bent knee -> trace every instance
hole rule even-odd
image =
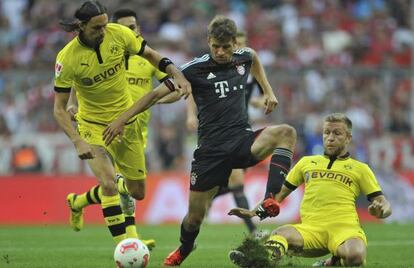
[[[129,192],[132,197],[137,200],[143,200],[145,197],[145,191],[139,190],[135,191],[131,191]]]
[[[354,253],[349,253],[346,257],[345,255],[344,261],[347,266],[359,266],[363,265],[365,258],[364,254],[359,252],[352,252]]]
[[[280,135],[285,138],[292,139],[296,140],[296,136],[297,136],[295,128],[287,124],[283,124],[279,126],[280,128]]]

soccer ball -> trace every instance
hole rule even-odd
[[[141,240],[133,238],[130,238],[123,240],[119,243],[115,249],[114,256],[115,263],[118,268],[124,268],[128,267],[133,268],[145,268],[148,264],[149,259],[150,255],[147,247]]]

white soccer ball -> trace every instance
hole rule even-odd
[[[133,238],[127,238],[129,239],[122,240],[117,246],[114,253],[114,258],[116,267],[120,268],[124,268],[128,267],[133,268],[143,268],[147,267],[149,260],[150,255],[147,247],[141,240]]]

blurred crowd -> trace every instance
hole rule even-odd
[[[208,23],[216,14],[224,14],[234,19],[240,29],[247,33],[249,46],[258,52],[280,104],[277,110],[269,117],[256,112],[252,118],[255,125],[259,126],[269,122],[286,122],[296,126],[299,135],[298,154],[317,152],[321,147],[321,116],[329,112],[340,111],[346,112],[355,123],[356,151],[364,161],[367,153],[364,144],[368,137],[379,137],[385,135],[410,135],[413,130],[413,91],[411,86],[413,34],[410,20],[411,0],[227,0],[194,1],[178,0],[101,0],[108,8],[109,12],[122,7],[129,7],[137,12],[143,35],[150,45],[169,57],[178,65],[207,52],[206,32]],[[0,136],[9,137],[17,133],[60,132],[53,118],[53,69],[56,53],[74,36],[59,30],[59,19],[71,17],[82,1],[16,0],[0,0]],[[185,126],[185,102],[181,101],[175,104],[154,107],[149,149],[153,151],[160,169],[179,167],[185,160],[187,140]]]

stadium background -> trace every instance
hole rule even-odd
[[[234,19],[240,29],[247,31],[249,45],[257,50],[266,68],[267,74],[279,100],[279,106],[271,116],[264,116],[257,110],[250,111],[254,126],[259,127],[269,123],[289,123],[297,129],[299,137],[294,160],[304,155],[321,152],[321,118],[328,112],[344,111],[354,122],[354,142],[351,152],[357,159],[368,162],[374,170],[395,211],[387,221],[394,222],[414,221],[414,99],[412,81],[414,36],[412,31],[414,2],[407,0],[294,0],[264,1],[223,0],[201,1],[169,0],[102,1],[110,12],[120,7],[130,7],[137,11],[143,34],[151,46],[171,58],[177,65],[208,51],[206,40],[206,25],[215,14],[225,14]],[[0,214],[0,224],[46,224],[67,222],[66,194],[71,191],[81,192],[87,190],[95,182],[84,162],[78,160],[73,146],[57,125],[53,118],[53,67],[56,54],[73,36],[59,30],[58,20],[63,17],[70,17],[81,1],[13,0],[0,0],[0,182],[3,190],[0,201],[4,205]],[[185,130],[185,101],[180,101],[174,104],[153,107],[148,149],[149,188],[146,200],[138,205],[137,219],[141,223],[178,223],[186,210],[189,164],[196,137]],[[247,172],[246,191],[252,205],[260,200],[266,179],[266,162]],[[216,200],[209,216],[210,223],[239,222],[225,214],[234,205],[230,195]],[[297,220],[301,195],[300,190],[287,201],[280,217],[271,221],[282,222]],[[99,207],[88,209],[86,222],[103,223]],[[362,198],[358,203],[364,221],[374,220],[366,214],[366,201]]]

